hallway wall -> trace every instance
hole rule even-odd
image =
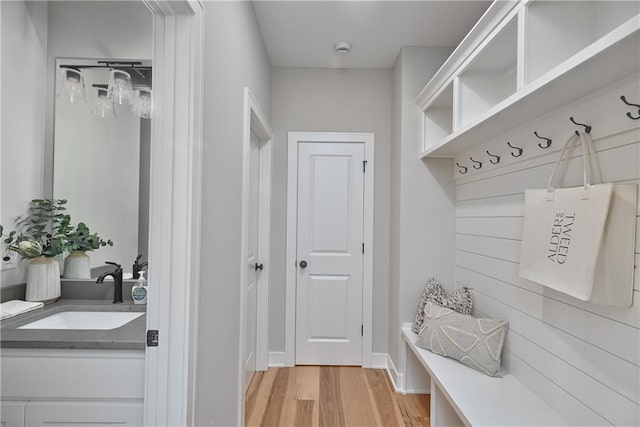
[[[195,425],[239,425],[241,418],[240,410],[241,406],[239,341],[240,273],[242,188],[243,88],[248,85],[268,120],[271,106],[271,67],[258,27],[251,2],[205,2],[204,77],[204,122],[201,276],[200,280],[195,405]]]
[[[384,69],[326,69],[304,68],[274,68],[272,78],[272,127],[274,131],[273,158],[271,253],[270,300],[270,352],[284,352],[285,340],[285,278],[286,234],[287,148],[289,131],[332,131],[375,132],[375,196],[374,217],[373,352],[387,352],[388,318],[389,238],[390,127],[391,101],[391,71]]]
[[[16,216],[27,210],[30,199],[42,197],[43,191],[45,94],[46,90],[45,74],[41,71],[46,67],[47,33],[47,19],[48,7],[47,3],[29,3],[22,1],[0,3],[1,54],[0,61],[2,65],[0,86],[2,90],[1,142],[1,178],[0,222],[5,228],[6,235],[14,229]],[[0,283],[4,286],[24,282],[26,278],[27,263],[20,262],[19,268],[2,271]]]
[[[393,70],[394,99],[391,156],[391,252],[389,342],[388,352],[396,368],[401,371],[403,362],[399,356],[401,323],[413,321],[421,293],[429,276],[436,276],[449,291],[454,288],[454,267],[455,249],[449,235],[455,231],[455,187],[451,177],[452,163],[450,159],[438,159],[420,160],[418,151],[422,124],[421,113],[414,100],[420,90],[446,60],[452,49],[440,47],[405,47],[400,51]]]

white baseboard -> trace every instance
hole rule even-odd
[[[426,388],[422,388],[418,389],[408,389],[402,392],[405,394],[430,394],[430,389]]]
[[[284,367],[285,365],[285,352],[269,352],[269,359],[268,366],[271,367]]]
[[[397,370],[393,361],[387,353],[387,360],[386,364],[387,364],[386,368],[396,392],[402,393],[406,393],[404,386],[404,375]]]
[[[387,362],[388,354],[386,353],[372,353],[372,363],[371,368],[376,369],[387,369]]]
[[[405,393],[404,388],[404,382],[403,375],[398,372],[389,354],[385,353],[372,353],[372,364],[371,368],[376,369],[385,369],[390,377],[392,384],[396,392]]]

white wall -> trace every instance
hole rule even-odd
[[[375,173],[374,240],[372,249],[374,253],[373,292],[373,352],[387,352],[389,252],[389,175],[391,71],[383,69],[347,69],[274,68],[272,79],[272,127],[274,131],[272,205],[270,300],[270,351],[284,352],[285,314],[286,200],[287,178],[287,136],[289,131],[355,131],[375,133]]]
[[[69,143],[64,127],[55,130],[63,133],[55,136],[54,127],[55,83],[55,58],[121,59],[150,60],[152,55],[152,15],[141,1],[96,1],[88,2],[66,1],[49,2],[48,27],[46,118],[45,190],[45,195],[69,199],[70,212],[74,221],[86,221],[90,227],[104,237],[114,240],[114,247],[104,247],[91,255],[92,265],[102,265],[107,260],[122,263],[125,271],[129,271],[138,251],[139,122],[130,112],[128,106],[116,106],[117,119],[110,122],[97,117],[88,112],[89,105],[65,105],[80,125],[76,131],[84,133],[85,141],[96,144],[96,150],[86,148],[76,153],[75,161],[94,161],[65,176],[80,173],[88,166],[100,171],[97,175],[112,175],[110,186],[103,180],[96,181],[93,189],[80,185],[73,191],[73,184],[63,185],[64,193],[52,192],[55,138],[64,138]],[[117,129],[112,127],[126,122],[126,127],[135,127],[134,120],[138,125],[133,134],[126,137],[135,147],[126,148],[125,133],[121,127]],[[73,199],[84,195],[89,198],[89,202],[78,205]],[[117,150],[109,140],[117,140],[121,146]],[[96,138],[93,140],[87,136],[93,132],[89,125],[95,130]],[[65,156],[56,153],[56,161]],[[107,143],[97,148],[100,140]],[[71,150],[70,145],[65,145],[65,151]],[[56,173],[57,180],[63,178]]]
[[[640,124],[627,118],[625,112],[634,112],[622,104],[618,96],[638,97],[640,76],[635,75],[573,104],[559,109],[495,138],[460,155],[460,163],[472,155],[485,160],[484,149],[506,157],[502,164],[456,177],[456,280],[459,285],[474,288],[474,315],[508,319],[510,328],[503,354],[503,363],[509,371],[576,425],[640,425],[640,275],[636,269],[632,308],[623,308],[600,306],[583,302],[518,277],[524,208],[524,189],[544,188],[562,144],[575,128],[567,119],[571,116],[594,127],[592,133],[605,182],[640,183]],[[565,181],[566,186],[580,185],[582,178],[582,158],[578,150],[570,164]],[[504,141],[516,141],[525,151],[520,162],[511,157]],[[544,151],[537,147],[538,140],[533,136],[534,129],[553,140],[553,146]],[[640,260],[640,249],[636,244],[636,265]],[[640,241],[640,227],[636,231],[636,242]]]
[[[271,108],[271,66],[265,50],[251,2],[204,2],[205,28],[204,128],[201,274],[195,403],[194,425],[240,425],[240,411],[241,399],[239,341],[240,276],[242,185],[243,87],[249,87],[268,120]]]
[[[45,75],[47,42],[47,2],[0,2],[1,25],[1,56],[0,60],[1,70],[1,143],[1,222],[7,232],[13,228],[16,216],[25,212],[31,199],[43,196],[43,187],[45,95],[46,89]],[[26,263],[21,263],[20,268],[2,271],[1,281],[2,286],[26,281]]]
[[[421,134],[421,113],[413,99],[450,54],[451,48],[432,48],[404,47],[399,55],[393,68],[393,120],[391,156],[391,248],[389,343],[389,353],[396,367],[401,370],[403,361],[399,360],[400,337],[399,332],[401,323],[413,320],[421,292],[428,277],[435,275],[447,289],[454,289],[454,246],[449,237],[455,228],[454,213],[454,187],[451,177],[451,161],[439,159],[424,162],[418,157]]]

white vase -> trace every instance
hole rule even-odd
[[[28,270],[25,299],[28,301],[35,301],[48,303],[57,300],[61,294],[59,264],[55,258],[50,258],[41,256],[31,260]]]
[[[73,251],[65,258],[64,265],[64,278],[73,279],[91,279],[90,262],[90,257],[83,251]]]

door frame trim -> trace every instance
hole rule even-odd
[[[364,215],[363,222],[364,232],[363,237],[366,250],[363,259],[363,290],[362,301],[363,305],[362,318],[364,329],[362,344],[362,367],[372,367],[373,285],[373,227],[374,205],[374,173],[375,169],[374,156],[374,149],[375,137],[373,132],[288,132],[287,201],[286,268],[285,340],[285,366],[295,366],[296,285],[297,217],[298,143],[305,142],[364,143],[364,158],[367,162],[364,180]]]
[[[249,251],[247,241],[249,230],[250,190],[250,176],[251,136],[252,130],[258,137],[260,142],[259,207],[259,225],[258,252],[264,268],[256,281],[257,290],[256,371],[262,371],[268,368],[269,297],[270,251],[271,172],[273,131],[256,100],[249,88],[245,86],[244,91],[243,151],[242,182],[242,215],[240,281],[241,285],[240,296],[240,332],[239,355],[240,359],[239,380],[239,393],[240,411],[239,418],[244,426],[245,376],[245,365],[244,354],[247,331],[246,317],[247,311],[246,297],[247,261]]]
[[[146,328],[160,331],[159,346],[145,348],[145,361],[144,425],[192,425],[195,415],[195,396],[198,335],[198,295],[200,283],[202,166],[203,134],[202,118],[203,104],[204,13],[202,3],[194,0],[142,0],[153,15],[153,116],[151,127],[148,278],[153,288],[147,304]]]

